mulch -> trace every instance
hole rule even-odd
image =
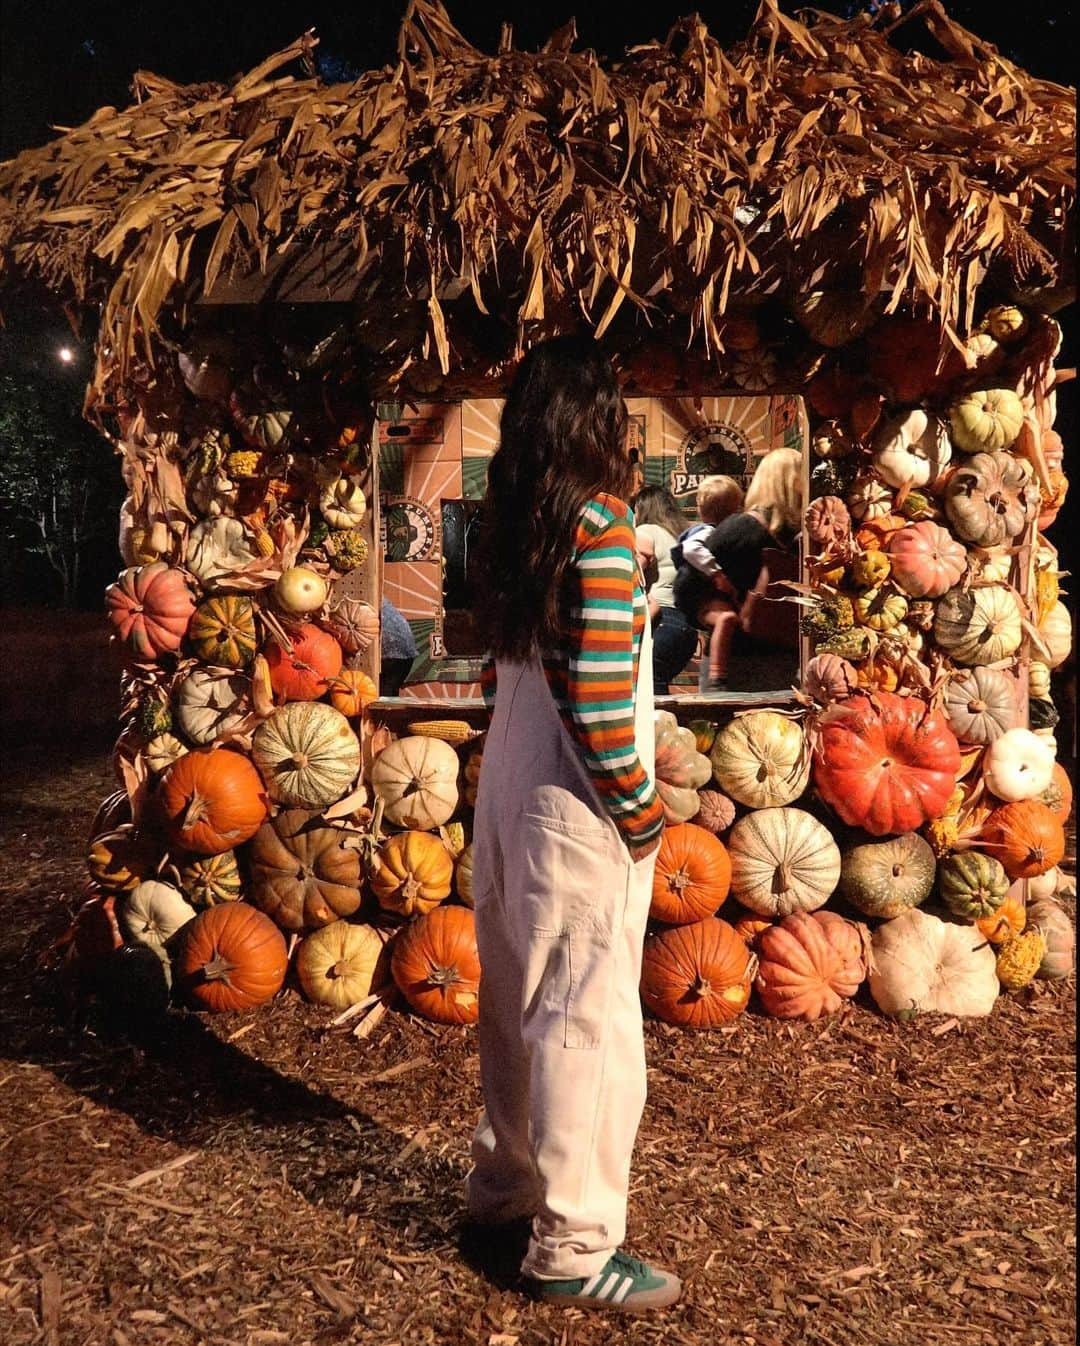
[[[888,1022],[866,1000],[821,1025],[793,1027],[750,1012],[725,1031],[693,1035],[647,1025],[650,1092],[634,1166],[628,1243],[635,1252],[678,1268],[688,1284],[684,1303],[662,1317],[619,1320],[533,1304],[512,1289],[506,1248],[463,1237],[461,1195],[470,1132],[480,1105],[474,1035],[393,1012],[363,1041],[289,990],[264,1009],[214,1018],[175,1013],[161,1036],[133,1045],[67,1015],[55,978],[41,975],[37,961],[76,903],[86,829],[98,799],[112,787],[104,748],[9,753],[0,834],[6,862],[0,885],[0,1174],[0,1339],[12,1346],[202,1346],[299,1346],[328,1342],[386,1346],[798,1346],[1043,1346],[1074,1341],[1074,1193],[1075,985],[1072,979],[1002,999],[989,1020]]]

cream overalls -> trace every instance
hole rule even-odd
[[[643,940],[650,901],[655,856],[635,863],[591,782],[577,746],[561,720],[538,658],[528,663],[498,663],[496,706],[484,746],[474,829],[474,881],[476,928],[483,973],[480,991],[480,1065],[485,1107],[473,1140],[468,1195],[471,1216],[488,1222],[534,1214],[533,1232],[522,1270],[538,1278],[590,1277],[600,1269],[624,1238],[631,1154],[647,1091],[639,984]],[[651,778],[655,766],[651,636],[646,619],[639,655],[635,702],[635,736],[639,758]]]

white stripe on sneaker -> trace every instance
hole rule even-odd
[[[621,1284],[615,1293],[610,1298],[612,1303],[621,1303],[626,1297],[633,1287],[634,1281],[628,1277],[623,1279]]]
[[[582,1288],[580,1292],[583,1295],[592,1295],[603,1278],[603,1269],[601,1271],[592,1277]]]
[[[617,1272],[613,1272],[606,1278],[601,1286],[595,1293],[596,1297],[600,1299],[605,1299],[609,1297],[609,1293],[620,1283],[621,1278]]]

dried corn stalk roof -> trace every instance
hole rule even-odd
[[[122,112],[103,107],[89,122],[0,166],[0,283],[33,276],[75,302],[103,305],[102,345],[120,365],[145,353],[192,297],[227,294],[228,279],[322,255],[369,305],[412,314],[402,359],[430,353],[446,368],[457,314],[492,313],[523,335],[582,317],[601,334],[617,316],[659,323],[674,313],[705,346],[722,345],[721,314],[769,294],[792,301],[822,286],[936,310],[951,326],[963,327],[988,266],[1019,293],[1052,292],[1057,303],[1072,281],[1076,92],[1032,77],[950,19],[937,0],[923,0],[902,20],[803,13],[799,22],[764,0],[746,41],[724,52],[696,15],[609,66],[573,47],[573,26],[557,32],[539,52],[480,53],[457,32],[438,0],[413,0],[402,27],[397,64],[333,86],[289,71],[310,64],[310,34],[230,85],[179,86],[144,72],[134,77],[135,104]],[[904,52],[897,40],[934,50]]]

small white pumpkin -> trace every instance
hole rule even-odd
[[[1027,897],[1029,902],[1042,899],[1054,897],[1062,887],[1062,874],[1059,866],[1055,866],[1041,875],[1027,879]]]
[[[1024,407],[1016,393],[1009,389],[999,388],[970,392],[952,405],[949,410],[952,441],[956,448],[968,453],[997,452],[1009,448],[1017,438],[1024,420]]]
[[[974,554],[972,558],[980,580],[996,583],[1006,583],[1009,579],[1013,565],[1013,556],[1006,548],[1000,548]]]
[[[711,751],[713,778],[726,795],[752,808],[767,808],[788,804],[804,792],[809,778],[810,758],[802,729],[797,721],[774,711],[762,710],[740,716],[727,725],[717,736]]]
[[[732,864],[731,892],[745,908],[771,919],[782,918],[796,911],[811,912],[824,905],[835,889],[841,874],[841,853],[825,826],[806,811],[794,808],[766,808],[753,811],[736,823],[729,834],[728,849]]]
[[[127,895],[119,912],[119,923],[126,937],[133,942],[145,944],[162,954],[167,944],[197,913],[175,886],[155,880],[148,880],[139,884]]]
[[[393,742],[375,758],[371,771],[371,783],[375,794],[383,803],[386,820],[394,826],[418,830],[431,830],[449,821],[457,807],[459,760],[453,748],[442,740],[416,735],[407,735]]]
[[[203,588],[211,591],[225,584],[233,572],[250,564],[257,558],[249,542],[245,528],[240,520],[223,515],[205,519],[194,525],[187,538],[184,562],[185,567],[199,582]]]
[[[854,518],[867,521],[890,514],[894,503],[894,491],[873,473],[861,473],[855,480],[846,497],[849,510]]]
[[[1072,620],[1068,609],[1064,603],[1058,600],[1038,625],[1038,632],[1047,651],[1046,662],[1051,669],[1056,669],[1068,659],[1072,646]]]
[[[1042,793],[1050,785],[1055,758],[1053,749],[1034,733],[1022,726],[1008,730],[993,741],[986,750],[983,761],[983,778],[988,790],[999,799],[1010,803],[1032,798]]]
[[[327,600],[328,588],[326,580],[307,566],[295,566],[284,569],[274,586],[274,599],[287,614],[304,615],[319,610]]]
[[[319,506],[321,514],[330,527],[336,529],[349,529],[357,527],[366,515],[367,509],[366,497],[358,479],[351,476],[340,475],[324,487],[320,494]]]
[[[241,727],[249,711],[248,697],[249,681],[245,675],[234,670],[211,667],[196,667],[182,682],[176,697],[176,719],[184,735],[192,742],[200,746],[206,746]]]
[[[155,736],[147,743],[144,753],[146,764],[151,773],[156,775],[162,773],[175,761],[188,752],[188,748],[173,733],[165,732]]]
[[[913,409],[887,420],[875,435],[873,465],[878,475],[891,487],[900,488],[906,485],[923,486],[936,481],[951,460],[952,450],[944,422],[920,409]]]

